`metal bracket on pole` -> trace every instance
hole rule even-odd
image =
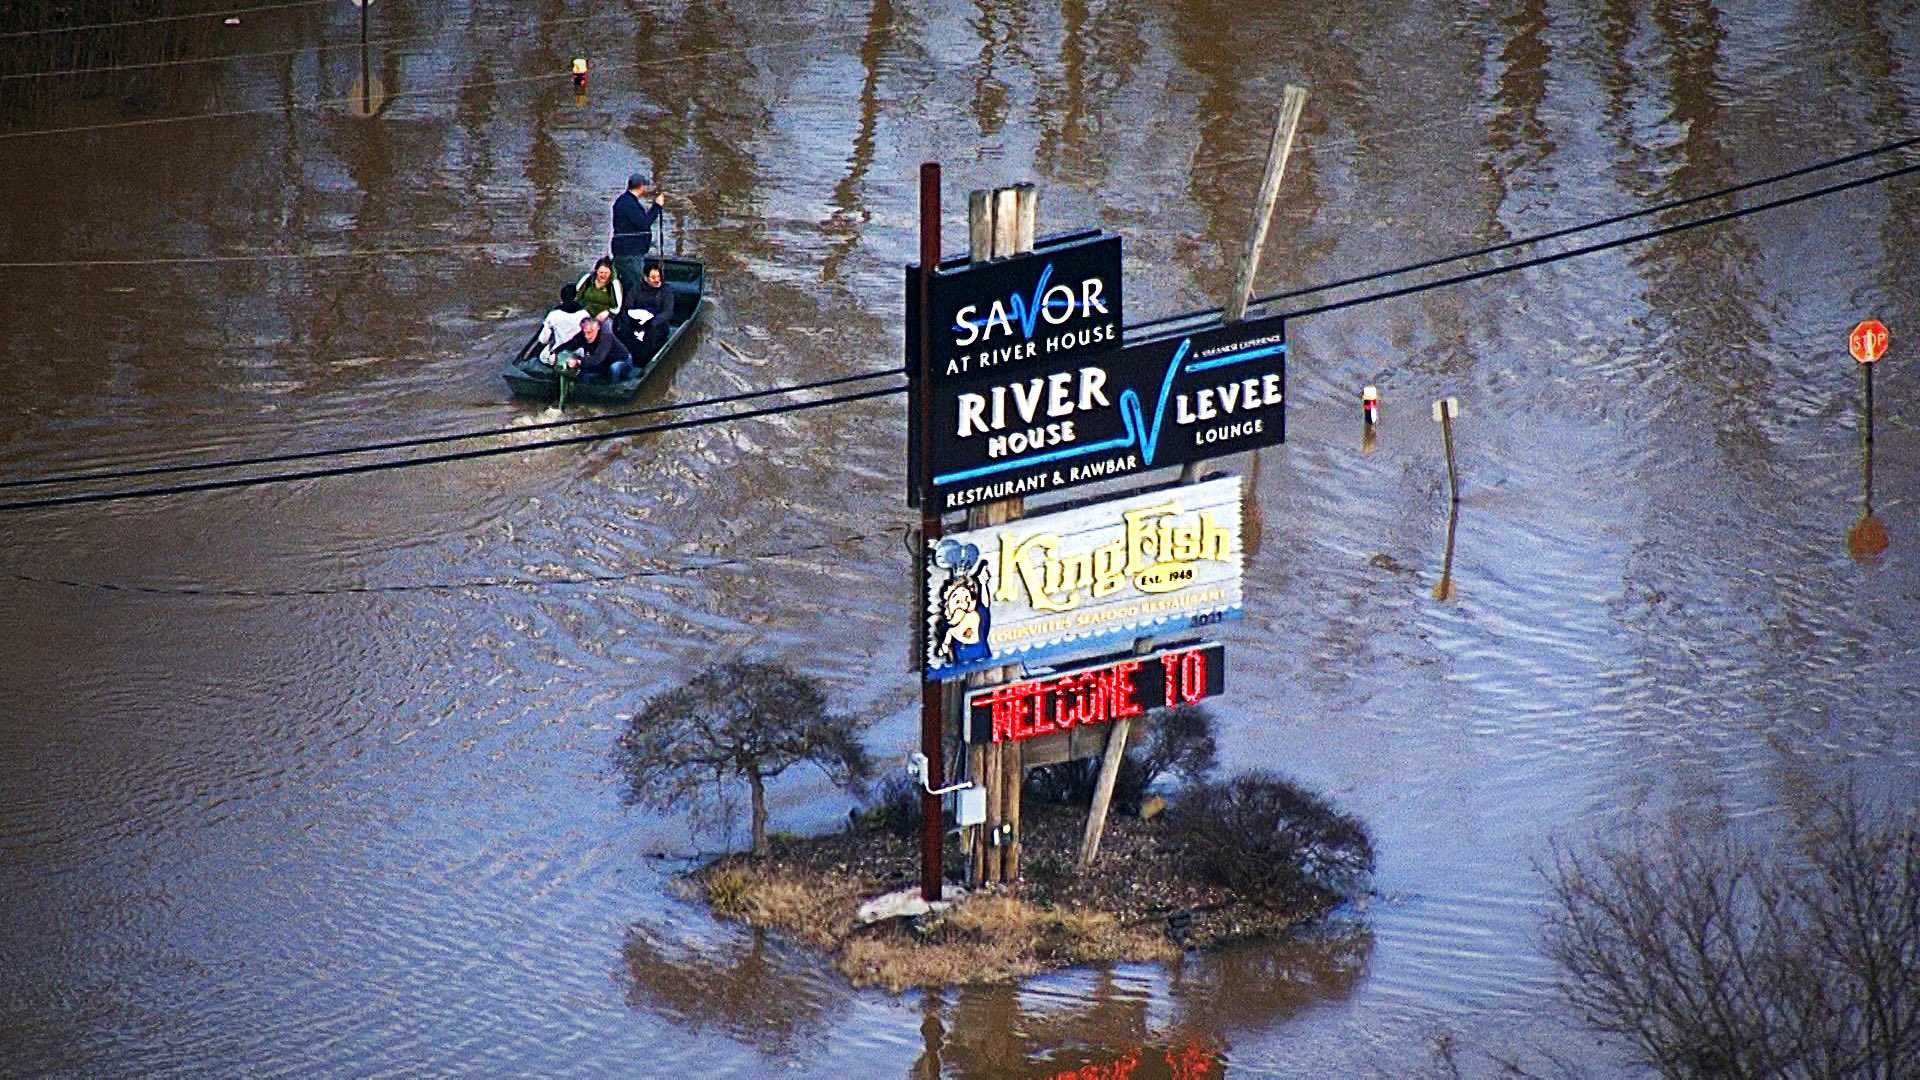
[[[975,786],[971,780],[936,789],[931,787],[928,777],[928,759],[923,753],[915,752],[909,756],[907,769],[909,776],[915,779],[926,793],[931,796],[939,796],[971,788]]]

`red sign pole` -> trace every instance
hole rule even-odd
[[[1849,334],[1849,349],[1852,356],[1863,368],[1865,407],[1864,440],[1869,449],[1873,441],[1873,369],[1886,351],[1890,340],[1890,333],[1885,325],[1876,319],[1867,319],[1857,324]]]
[[[924,162],[920,170],[920,227],[918,299],[919,325],[908,331],[918,334],[917,398],[919,447],[917,457],[921,475],[913,478],[918,491],[930,490],[932,411],[930,359],[933,353],[931,283],[941,257],[940,187],[941,171],[938,162]],[[945,786],[942,683],[927,678],[925,653],[919,659],[922,671],[921,751],[928,763],[922,797],[921,874],[921,898],[930,903],[943,899],[943,839],[941,797],[925,793],[928,787]],[[921,601],[915,606],[924,629],[928,617],[925,573],[943,530],[937,499],[929,496],[922,500],[922,546],[920,564],[913,569],[916,592]]]

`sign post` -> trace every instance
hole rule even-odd
[[[1890,333],[1886,326],[1876,319],[1868,319],[1857,324],[1849,334],[1849,351],[1864,370],[1865,410],[1864,439],[1869,446],[1873,441],[1873,368],[1886,352],[1890,339]]]
[[[1885,551],[1890,542],[1885,525],[1874,515],[1872,505],[1872,464],[1874,411],[1873,398],[1873,371],[1886,352],[1891,339],[1889,329],[1877,319],[1868,319],[1857,324],[1849,334],[1849,351],[1863,370],[1864,394],[1863,455],[1863,513],[1847,533],[1849,552],[1857,560],[1866,561]]]
[[[918,324],[909,331],[917,336],[918,378],[919,382],[916,467],[924,474],[932,468],[928,443],[930,398],[927,392],[932,345],[930,288],[940,260],[940,165],[936,162],[925,162],[920,169],[920,262],[916,304],[912,305]],[[930,903],[943,899],[943,838],[941,800],[937,795],[922,793],[921,888],[922,899]],[[942,684],[922,673],[921,748],[934,787],[945,782]],[[933,502],[922,502],[922,566],[929,565],[944,530],[941,517]],[[924,625],[932,611],[922,608],[921,621]],[[924,477],[916,476],[916,487],[923,483]]]

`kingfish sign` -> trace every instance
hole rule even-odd
[[[940,542],[927,569],[929,626],[926,665],[928,678],[949,679],[981,668],[1020,661],[1037,661],[1103,644],[1174,632],[1239,616],[1241,605],[1241,488],[1239,478],[1228,477],[948,536]]]

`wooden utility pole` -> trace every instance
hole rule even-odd
[[[983,830],[970,831],[970,878],[976,882],[1016,881],[1019,873],[1020,802],[1024,775],[1024,753],[1018,741],[969,747],[969,777],[986,788],[987,815]],[[1025,183],[992,191],[974,190],[969,197],[969,257],[975,263],[1032,253],[1034,247],[1038,197],[1035,185]],[[969,510],[967,525],[971,530],[1017,521],[1024,513],[1024,498],[1014,497]],[[997,685],[1018,677],[1021,665],[1014,664],[975,673],[965,680],[969,689]],[[1011,834],[1006,845],[998,844],[1002,825],[1010,826]]]
[[[1239,263],[1234,291],[1222,318],[1229,324],[1241,321],[1244,317],[1282,179],[1308,92],[1303,87],[1289,84],[1284,88],[1279,116],[1271,141],[1265,171],[1255,206],[1254,223]]]
[[[1257,196],[1248,239],[1238,264],[1235,285],[1223,312],[1223,323],[1230,324],[1243,321],[1296,131],[1303,111],[1307,93],[1303,87],[1289,84],[1284,89],[1280,110],[1271,139],[1264,175]],[[1131,728],[1131,718],[1121,717],[1112,722],[1077,864],[1082,873],[1090,868],[1097,856],[1113,792]],[[1258,520],[1258,504],[1251,496],[1247,501],[1253,522],[1244,535],[1257,544],[1262,529]],[[1204,463],[1196,460],[1182,467],[1181,484],[1197,483]],[[1152,652],[1153,639],[1142,638],[1135,641],[1136,653]],[[1252,476],[1258,476],[1259,452],[1253,451]]]

